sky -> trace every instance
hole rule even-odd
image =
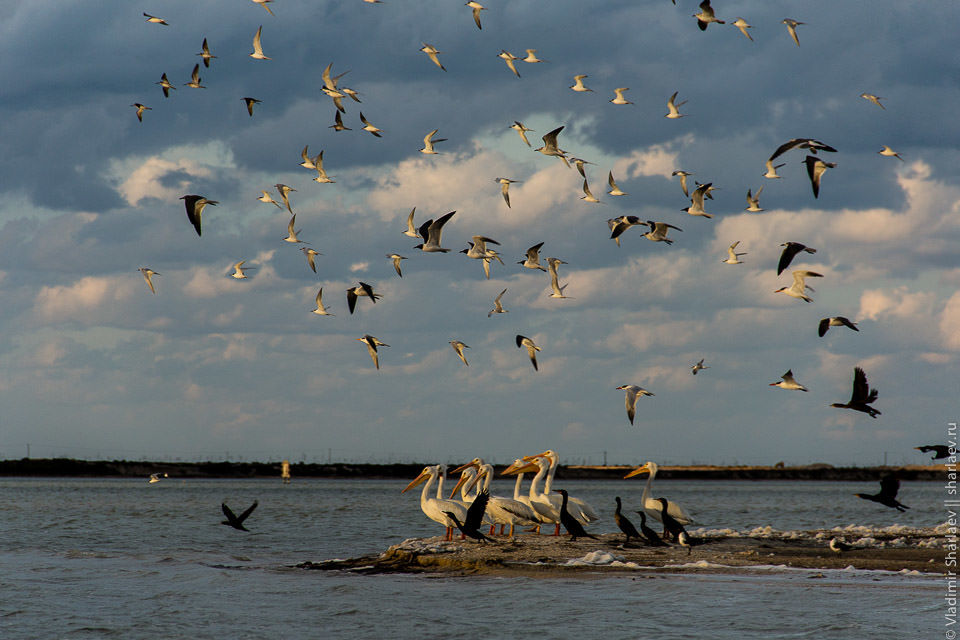
[[[463,2],[274,0],[270,13],[254,2],[32,0],[0,5],[0,140],[0,417],[0,456],[104,458],[456,462],[479,456],[499,463],[554,448],[564,463],[863,464],[924,462],[914,446],[944,442],[948,422],[956,422],[960,341],[960,94],[955,5],[833,2],[715,2],[718,23],[698,30],[693,1],[485,2],[480,30]],[[781,180],[762,177],[772,151],[791,138],[813,138],[836,148],[815,199],[799,149],[779,157]],[[441,239],[449,253],[423,253],[402,233],[413,206],[416,226],[454,210]],[[321,254],[312,273],[299,245],[284,241],[290,214],[256,197],[287,183],[300,237]],[[559,148],[584,161],[587,179],[600,204],[584,202],[580,173],[535,150],[546,132],[561,126]],[[672,245],[643,238],[646,227],[629,228],[615,245],[606,221],[622,214],[675,225]],[[828,405],[848,401],[856,365],[879,391],[878,418]],[[330,64],[362,101],[344,100],[346,132],[333,130],[335,106],[321,90],[323,69]],[[681,211],[690,204],[671,172],[681,169],[716,187],[705,218]],[[559,257],[566,299],[550,298],[550,276],[516,264],[539,241],[543,257]],[[458,253],[475,234],[493,238],[503,260],[486,280],[480,262]],[[795,268],[816,271],[812,304],[777,293]],[[219,201],[202,211],[202,238],[188,221],[180,197],[189,193]],[[299,163],[306,144],[336,182],[320,185]],[[789,240],[811,246],[778,278],[779,245]],[[205,90],[185,87],[205,37],[215,58],[199,71]],[[368,282],[382,298],[347,310],[345,290]],[[619,385],[646,387],[631,426]],[[818,320],[839,314],[858,323],[859,333],[839,326],[818,338]],[[497,55],[504,49],[522,58],[529,47],[545,63],[516,62],[518,78]],[[540,345],[538,372],[514,341],[520,333]],[[367,333],[383,341],[378,371],[359,338]],[[789,368],[809,393],[771,388]],[[419,153],[426,133],[439,128],[436,156]],[[666,119],[668,97],[677,90],[684,118]],[[745,212],[747,191],[761,188],[760,213]],[[259,26],[267,61],[248,57]],[[332,317],[311,314],[319,287]],[[532,129],[529,148],[510,127],[515,120]],[[442,71],[420,49],[427,42],[441,51]],[[511,208],[502,199],[497,177],[511,178]],[[751,24],[752,42],[730,24],[739,16]],[[721,263],[735,240],[744,264]],[[800,20],[797,47],[781,20]],[[164,72],[176,87],[166,99],[157,83]],[[250,268],[244,281],[229,277],[240,259]],[[448,342],[469,344],[464,366]],[[608,196],[610,170],[626,196]],[[384,135],[362,132],[361,111]],[[501,290],[506,313],[487,316]],[[156,271],[152,294],[138,268]],[[405,255],[399,278],[387,254]],[[633,104],[611,105],[617,86]],[[592,92],[570,91],[578,73]],[[862,91],[881,96],[884,109],[860,97]],[[709,368],[693,377],[690,367],[702,357]],[[248,116],[242,97],[262,100]],[[143,12],[166,19],[168,25],[148,23]],[[138,123],[133,102],[149,106]],[[903,159],[878,155],[884,144]]]

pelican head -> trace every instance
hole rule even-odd
[[[451,472],[454,473],[460,472],[466,469],[471,467],[479,470],[479,468],[485,463],[482,459],[478,457],[467,463],[458,467]]]
[[[422,471],[406,488],[400,492],[403,493],[415,487],[434,475],[435,473],[434,468],[427,466]]]
[[[461,466],[462,469],[460,478],[451,491],[449,498],[453,498],[464,484],[466,484],[468,480],[476,480],[478,474],[470,464]],[[467,490],[473,486],[473,482]]]
[[[643,473],[652,473],[653,471],[651,465],[654,463],[647,462],[642,465],[634,469],[627,474],[624,478],[630,478],[639,475]]]
[[[535,472],[539,470],[538,466],[532,462],[521,459],[516,459],[512,464],[503,471],[501,475],[516,475],[522,473]]]

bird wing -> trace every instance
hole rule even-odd
[[[482,524],[483,517],[490,497],[488,491],[481,491],[474,500],[468,509],[463,527],[468,530],[477,530]]]
[[[778,264],[777,275],[780,275],[790,264],[795,255],[805,248],[802,244],[794,243],[789,241],[781,254]]]
[[[235,522],[237,518],[233,511],[224,503],[222,503],[221,507],[224,514],[230,523]]]
[[[880,496],[886,497],[892,499],[896,497],[900,486],[900,480],[895,474],[887,474],[880,479]]]
[[[861,367],[855,367],[855,372],[852,391],[851,404],[856,403],[863,403],[868,402],[869,387],[865,373]]]
[[[255,510],[258,505],[258,501],[255,500],[252,505],[243,512],[237,519],[240,524]]]
[[[818,328],[818,334],[821,338],[825,335],[829,328],[830,318],[824,318],[820,320]]]

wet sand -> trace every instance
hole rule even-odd
[[[378,556],[297,564],[302,569],[343,570],[365,573],[416,573],[514,575],[551,577],[581,573],[634,572],[638,570],[661,572],[743,573],[775,566],[808,569],[854,569],[935,574],[944,572],[945,540],[929,529],[914,534],[874,535],[872,543],[837,554],[827,547],[835,532],[809,531],[787,539],[781,536],[712,536],[701,539],[689,550],[676,545],[665,548],[641,546],[634,541],[625,546],[623,534],[603,534],[598,541],[583,537],[572,543],[567,536],[520,534],[511,539],[498,537],[496,544],[465,541],[443,542],[442,537],[411,539],[392,546]]]

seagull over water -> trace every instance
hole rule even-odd
[[[202,211],[206,205],[216,206],[219,201],[209,200],[201,195],[184,195],[179,199],[184,200],[184,202],[188,219],[197,232],[198,236],[202,236]]]
[[[258,60],[272,60],[264,54],[261,43],[262,24],[258,29],[253,39],[252,44],[254,51],[248,56]]]
[[[152,282],[152,275],[162,275],[158,273],[147,267],[142,267],[138,269],[142,274],[152,293],[156,294],[155,288]]]
[[[616,389],[625,391],[625,405],[628,418],[631,424],[634,424],[634,420],[636,408],[636,404],[639,398],[645,396],[653,396],[656,395],[639,386],[633,385],[621,385]]]

